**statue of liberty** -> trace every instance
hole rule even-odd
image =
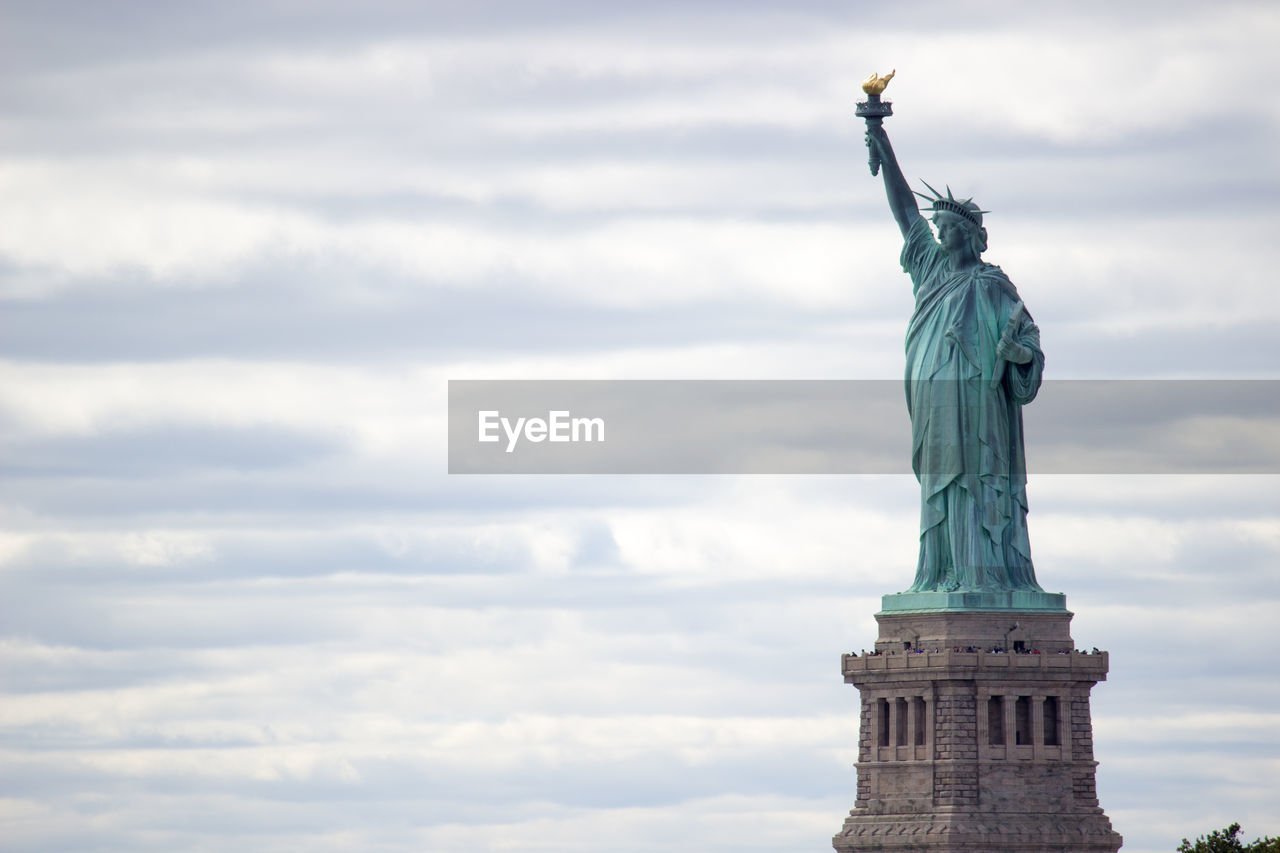
[[[867,135],[873,166],[882,161],[888,203],[905,241],[900,260],[912,283],[915,305],[906,336],[905,388],[913,435],[912,466],[921,487],[920,551],[915,579],[908,592],[969,592],[1042,591],[1035,579],[1027,529],[1026,469],[1021,407],[1036,398],[1044,363],[1038,330],[1011,281],[1000,268],[980,259],[988,244],[982,211],[970,200],[941,194],[925,183],[931,195],[912,193],[880,121],[868,121]],[[936,239],[914,198],[918,194],[931,208]]]

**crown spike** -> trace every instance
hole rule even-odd
[[[977,227],[982,228],[982,216],[991,212],[986,210],[980,210],[971,198],[957,199],[948,184],[944,184],[947,192],[945,196],[921,178],[920,182],[934,195],[931,197],[922,192],[912,190],[913,194],[928,203],[934,213],[947,212],[961,217]]]
[[[940,193],[934,188],[921,178],[921,182],[934,194],[935,199],[941,199],[942,197]],[[922,196],[926,198],[928,197]]]

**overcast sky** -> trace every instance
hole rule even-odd
[[[1272,3],[1004,3],[224,2],[7,2],[0,14],[0,828],[7,851],[553,851],[796,853],[825,850],[854,800],[858,694],[840,679],[839,653],[871,646],[880,595],[905,589],[914,574],[919,493],[911,476],[465,477],[446,474],[446,382],[451,379],[891,379],[900,375],[911,285],[898,267],[899,238],[852,112],[864,76],[896,67],[888,129],[907,175],[973,198],[989,211],[990,259],[1008,272],[1040,326],[1050,379],[1280,379],[1276,200],[1280,187],[1279,7]],[[1172,851],[1180,840],[1240,820],[1248,837],[1280,833],[1280,480],[1277,476],[1033,476],[1029,530],[1041,585],[1067,594],[1077,646],[1110,650],[1111,676],[1093,692],[1100,800],[1132,853]]]

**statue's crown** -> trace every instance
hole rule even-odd
[[[926,182],[921,182],[933,193],[932,197],[918,192],[914,193],[931,204],[933,210],[952,213],[965,219],[978,228],[982,228],[982,215],[991,211],[980,210],[976,204],[971,199],[955,199],[948,185],[945,197]]]

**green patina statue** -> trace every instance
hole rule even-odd
[[[915,305],[906,336],[906,393],[913,434],[912,467],[921,485],[920,549],[915,580],[907,592],[885,597],[884,610],[989,609],[1062,610],[1064,596],[1044,592],[1035,580],[1027,529],[1026,469],[1021,407],[1034,399],[1040,386],[1044,361],[1038,330],[1009,278],[999,268],[980,259],[988,243],[981,210],[969,199],[956,199],[948,188],[945,196],[925,184],[932,195],[912,193],[881,123],[890,105],[878,105],[878,92],[867,91],[877,103],[876,122],[868,115],[867,141],[874,170],[882,164],[889,206],[905,240],[900,262],[912,281]],[[924,198],[931,208],[936,239],[914,198]]]

